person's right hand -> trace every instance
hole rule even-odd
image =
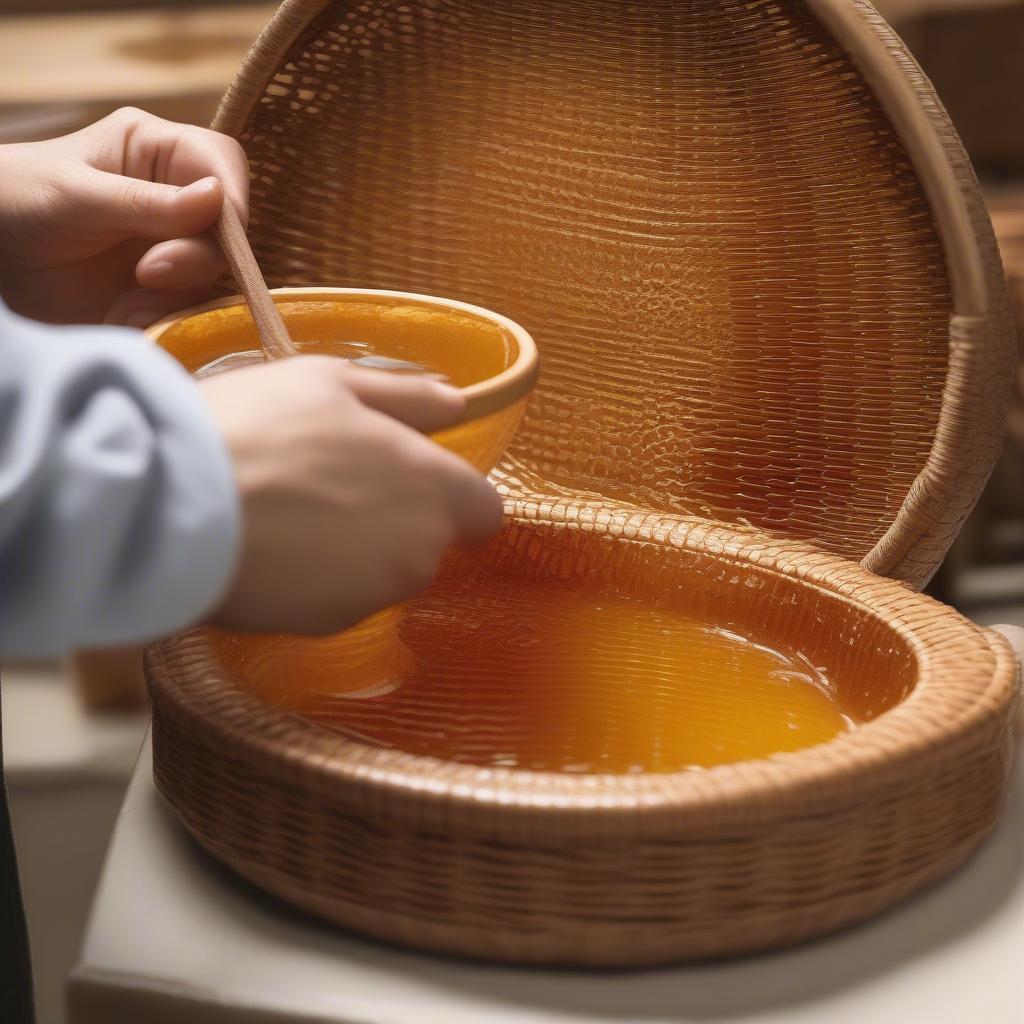
[[[495,490],[470,465],[422,435],[455,423],[464,407],[458,390],[426,380],[358,369],[330,357],[304,356],[226,373],[199,384],[232,456],[241,497],[243,537],[235,578],[213,620],[218,625],[250,631],[322,634],[341,630],[379,610],[413,596],[431,584],[444,551],[452,543],[470,547],[485,542],[500,526],[503,506]]]

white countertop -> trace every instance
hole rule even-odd
[[[1023,1024],[1024,1009],[1024,763],[1019,765],[1010,803],[994,835],[966,867],[944,883],[871,923],[798,949],[736,961],[633,973],[522,970],[468,963],[391,948],[315,923],[238,882],[195,847],[153,789],[148,740],[117,828],[76,978],[76,1024],[190,1020],[190,1024],[240,1021],[367,1024],[833,1024]]]

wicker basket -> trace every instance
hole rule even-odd
[[[272,285],[331,284],[441,294],[500,311],[530,329],[542,351],[544,376],[498,478],[508,497],[510,525],[482,556],[454,563],[419,605],[445,640],[472,601],[516,615],[507,574],[585,583],[656,604],[670,592],[695,614],[821,655],[845,688],[867,694],[870,722],[831,743],[766,759],[687,773],[581,776],[476,768],[364,745],[262,705],[234,688],[201,631],[160,645],[148,654],[157,784],[201,844],[254,883],[328,919],[410,945],[518,962],[626,965],[735,953],[804,939],[870,915],[953,869],[988,832],[1003,801],[1014,740],[1017,670],[1006,643],[913,591],[929,579],[980,493],[998,452],[1014,353],[999,260],[975,180],[941,106],[902,46],[866,4],[841,0],[647,0],[627,6],[610,0],[408,0],[370,4],[289,0],[260,38],[222,104],[215,126],[241,139],[253,164],[251,238]]]

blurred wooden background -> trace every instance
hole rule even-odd
[[[882,0],[876,6],[903,37],[942,98],[985,185],[1015,308],[1024,367],[1024,3],[1019,0]],[[1024,602],[1024,573],[1003,573],[993,588],[994,574],[984,569],[1002,567],[1016,571],[1024,561],[1024,368],[1018,370],[1005,453],[979,506],[932,588],[935,595],[970,612],[980,611],[989,600]]]
[[[64,13],[0,15],[0,142],[52,137],[81,127],[123,105],[140,106],[166,118],[207,125],[222,94],[251,44],[274,11],[276,4],[183,4],[172,6],[139,7],[120,1],[115,9],[85,11],[77,0],[60,0],[68,6]]]

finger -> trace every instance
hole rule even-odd
[[[166,169],[167,179],[171,184],[184,185],[207,176],[218,178],[224,193],[232,202],[243,225],[248,227],[249,213],[249,176],[248,161],[242,148],[234,139],[211,130],[188,125],[176,142]]]
[[[227,267],[221,248],[212,235],[206,233],[186,238],[180,238],[157,244],[144,255],[136,267],[136,279],[144,289],[182,289],[212,285]]]
[[[457,424],[465,412],[465,400],[461,392],[452,386],[418,377],[402,376],[378,370],[360,369],[338,361],[338,369],[347,388],[365,405],[424,433],[429,433]]]
[[[446,451],[441,452],[456,464],[450,467],[449,506],[456,525],[458,543],[464,547],[477,547],[489,541],[500,528],[503,517],[503,502],[497,492],[484,476],[478,473],[462,460]]]
[[[422,447],[415,459],[441,487],[447,509],[455,526],[455,540],[461,547],[476,547],[488,541],[499,530],[503,516],[503,501],[485,476],[463,459],[432,441],[425,438],[420,440]]]
[[[502,499],[486,477],[465,460],[428,438],[407,434],[402,440],[403,457],[408,468],[400,472],[412,472],[429,481],[434,492],[441,500],[454,526],[454,542],[463,547],[476,547],[490,540],[500,527],[504,512]],[[404,428],[395,427],[399,432]]]
[[[208,289],[204,288],[197,289],[165,290],[137,289],[122,293],[113,303],[104,318],[104,323],[122,325],[145,329],[165,317],[203,301],[208,296]]]
[[[86,222],[102,224],[111,234],[120,238],[137,238],[160,241],[199,234],[207,230],[216,222],[222,205],[223,189],[216,178],[203,178],[184,187],[157,183],[102,171],[90,170],[82,175],[76,191],[76,213]]]
[[[220,181],[224,192],[233,202],[244,226],[248,221],[249,174],[245,153],[234,139],[209,129],[176,123],[133,108],[122,108],[95,125],[87,132],[87,157],[92,166],[110,173],[182,187],[204,178],[215,177]]]

